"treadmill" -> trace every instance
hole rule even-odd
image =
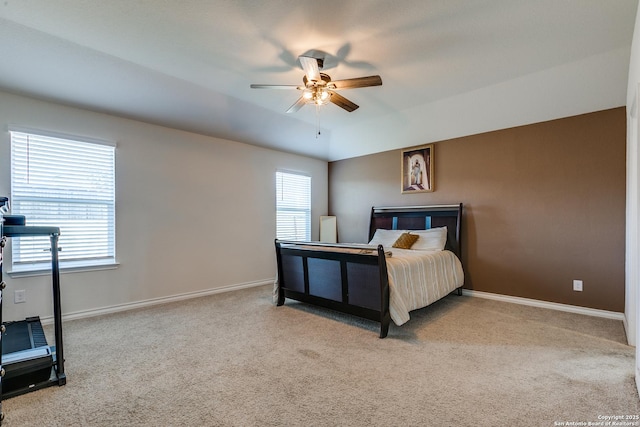
[[[62,334],[62,319],[60,303],[60,288],[59,277],[58,248],[57,244],[60,231],[58,227],[42,226],[26,226],[25,216],[5,214],[1,237],[7,238],[23,236],[49,236],[51,243],[51,262],[54,314],[55,346],[49,346],[39,317],[31,317],[21,321],[3,322],[0,328],[2,335],[0,340],[2,369],[0,369],[1,381],[0,399],[5,399],[54,385],[63,386],[66,382],[66,375],[64,371],[64,364]],[[3,201],[0,197],[0,206]]]

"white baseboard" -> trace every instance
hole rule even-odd
[[[136,309],[162,304],[195,298],[222,293],[270,284],[274,284],[275,278],[263,280],[238,284],[217,288],[185,293],[139,301],[94,309],[84,310],[68,313],[64,313],[62,317],[63,321],[73,320],[92,317]],[[41,322],[45,325],[53,323],[53,316],[41,317]]]
[[[623,325],[625,331],[625,335],[627,339],[628,344],[631,346],[635,347],[636,345],[635,341],[635,337],[630,334],[630,331],[628,322],[626,314],[622,313],[624,314]]]
[[[77,311],[63,314],[63,321],[75,320],[142,308],[184,300],[233,291],[270,284],[274,284],[275,278],[243,283],[223,287],[191,292],[127,303],[93,309]],[[582,307],[512,296],[503,295],[471,290],[463,289],[463,295],[488,299],[511,303],[550,309],[623,321],[626,321],[624,313]],[[46,325],[53,323],[53,316],[41,317],[41,322]]]
[[[463,295],[471,296],[518,304],[555,310],[579,314],[623,321],[625,321],[624,313],[583,307],[544,301],[519,297],[503,295],[471,290],[463,289]]]

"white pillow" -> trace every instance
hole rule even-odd
[[[411,246],[411,250],[421,250],[442,251],[445,247],[447,239],[447,226],[443,227],[439,227],[426,230],[411,230],[411,234],[417,234],[421,237]]]
[[[369,245],[377,245],[381,244],[386,248],[391,248],[396,241],[403,233],[408,232],[408,230],[395,230],[377,229],[373,237],[369,243]]]

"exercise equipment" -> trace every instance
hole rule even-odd
[[[4,215],[4,224],[2,228],[2,238],[25,236],[49,236],[51,244],[51,264],[54,313],[54,324],[55,346],[49,346],[46,339],[39,317],[31,317],[22,321],[1,323],[2,337],[0,341],[1,353],[1,381],[0,398],[4,399],[55,385],[61,386],[66,384],[66,375],[64,371],[64,365],[62,331],[62,319],[60,303],[59,265],[58,258],[58,239],[60,232],[59,227],[41,226],[26,226],[24,216],[14,215]],[[2,281],[0,288],[4,289],[5,285]],[[0,304],[0,321],[1,319],[1,302]]]

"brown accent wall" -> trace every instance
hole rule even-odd
[[[397,206],[463,202],[464,206],[463,227],[463,259],[467,289],[620,312],[624,312],[625,274],[625,221],[626,115],[624,107],[440,142],[435,143],[435,193],[400,194],[400,150],[332,162],[329,166],[329,212],[337,217],[339,242],[364,242],[367,238],[369,215],[372,206]],[[572,279],[584,280],[584,292],[572,291]]]

